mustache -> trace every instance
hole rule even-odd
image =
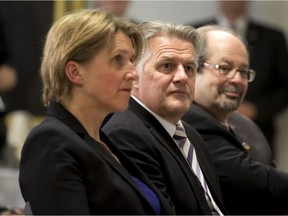
[[[221,93],[229,92],[243,94],[243,90],[240,86],[233,84],[232,84],[228,86],[221,86],[218,88],[218,92]]]

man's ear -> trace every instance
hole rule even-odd
[[[66,65],[65,72],[67,77],[70,81],[71,82],[76,85],[82,85],[83,83],[83,78],[80,70],[80,66],[77,62],[73,61],[69,61]]]

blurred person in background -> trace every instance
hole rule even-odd
[[[52,22],[52,7],[53,1],[0,1],[0,18],[5,29],[4,33],[6,40],[6,44],[13,61],[13,65],[17,73],[17,85],[11,90],[0,93],[5,104],[7,120],[7,145],[15,150],[15,158],[18,166],[20,156],[20,152],[25,139],[33,126],[42,119],[46,111],[46,109],[41,102],[41,83],[39,73],[41,54],[43,45],[44,37]]]
[[[117,16],[124,17],[128,18],[129,20],[134,22],[135,23],[139,23],[138,21],[133,18],[129,17],[127,17],[127,11],[129,6],[131,2],[130,0],[118,0],[114,1],[100,0],[97,0],[93,1],[87,1],[86,5],[87,5],[88,8],[100,8],[108,11],[113,14]]]
[[[94,0],[95,6],[99,8],[104,9],[117,16],[124,17],[126,15],[126,11],[129,5],[130,1],[125,0],[121,1],[117,0],[116,1],[98,0],[99,1],[95,1]],[[89,1],[92,2],[94,2],[93,1]]]
[[[0,19],[0,168],[4,167],[9,169],[11,164],[8,162],[14,155],[9,153],[11,152],[8,150],[7,141],[7,135],[6,106],[1,96],[3,93],[11,91],[17,84],[17,80],[18,76],[12,62],[11,57],[11,53],[10,53],[7,45],[7,41],[5,37],[5,29]],[[6,205],[0,205],[0,215],[24,215],[23,209],[18,207],[16,208]],[[9,195],[11,194],[4,194],[3,191],[0,191],[1,195]],[[4,175],[3,173],[0,174]]]
[[[6,115],[7,113],[6,109],[6,105],[2,97],[1,96],[3,93],[11,91],[16,85],[17,83],[17,74],[15,68],[9,62],[11,57],[11,53],[9,52],[7,44],[7,40],[5,37],[5,30],[1,21],[3,20],[0,20],[0,160],[2,160],[3,156],[4,147],[6,147],[7,141],[7,126],[5,120]]]
[[[288,50],[285,36],[282,31],[273,27],[266,25],[259,21],[252,19],[249,14],[250,1],[220,1],[218,2],[219,8],[219,12],[214,18],[193,23],[190,25],[197,27],[209,24],[216,24],[225,27],[231,28],[244,38],[246,38],[250,52],[250,62],[251,66],[257,73],[257,78],[250,84],[245,98],[237,110],[257,123],[258,124],[271,146],[272,152],[274,152],[275,130],[274,121],[276,116],[288,106],[288,72],[287,68]]]

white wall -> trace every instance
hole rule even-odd
[[[132,0],[129,6],[127,17],[133,18],[140,22],[147,20],[155,20],[174,21],[185,24],[192,23],[207,18],[211,17],[217,13],[217,1],[165,1],[144,1]],[[265,23],[282,29],[286,34],[287,42],[288,40],[288,1],[251,1],[250,14],[253,18],[258,19]],[[288,108],[276,119],[275,123],[278,130],[278,134],[276,137],[276,159],[278,162],[278,167],[283,170],[288,171]],[[287,76],[288,74],[288,58],[287,60]]]
[[[166,21],[173,21],[185,23],[190,22],[194,20],[198,20],[200,18],[205,18],[211,16],[215,10],[216,4],[214,1],[132,1],[129,8],[128,12],[128,16],[136,19],[141,21],[150,20],[156,20],[158,19]]]
[[[211,17],[218,12],[217,1],[175,1],[157,1],[145,0],[147,1],[132,0],[129,6],[127,13],[127,17],[133,18],[139,21],[139,22],[147,20],[155,20],[174,21],[186,24],[192,22],[198,21],[202,19]],[[251,5],[250,12],[251,16],[260,20],[268,24],[273,25],[282,29],[286,32],[286,35],[288,35],[288,1],[251,1]]]

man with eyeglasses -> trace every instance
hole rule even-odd
[[[203,46],[200,54],[196,79],[194,101],[191,107],[182,119],[194,127],[202,136],[206,142],[209,149],[218,174],[225,206],[230,214],[244,215],[245,214],[271,215],[288,213],[288,173],[283,172],[273,167],[271,152],[267,143],[262,133],[261,138],[255,139],[251,136],[247,136],[247,133],[259,133],[258,128],[251,122],[246,121],[244,129],[237,130],[238,125],[231,122],[231,117],[236,115],[243,122],[245,122],[245,117],[235,113],[235,112],[244,98],[248,88],[248,83],[253,81],[256,73],[249,66],[249,56],[248,51],[243,40],[232,31],[218,26],[205,26],[197,29],[203,40]],[[266,148],[267,158],[263,159],[259,149],[263,149]]]
[[[250,59],[250,63],[253,69],[257,71],[257,79],[249,84],[249,89],[243,101],[239,107],[238,111],[254,121],[260,127],[269,143],[274,156],[280,156],[277,153],[277,145],[282,149],[281,145],[277,139],[283,139],[280,132],[284,132],[287,124],[277,126],[279,117],[288,114],[288,72],[287,68],[288,48],[286,40],[287,36],[279,26],[274,26],[258,19],[252,15],[251,10],[255,2],[260,2],[259,5],[264,5],[261,1],[237,0],[219,0],[214,3],[216,3],[216,8],[214,16],[209,18],[204,18],[189,24],[194,27],[198,27],[209,24],[216,24],[225,27],[230,27],[247,40],[248,47],[251,52]]]

